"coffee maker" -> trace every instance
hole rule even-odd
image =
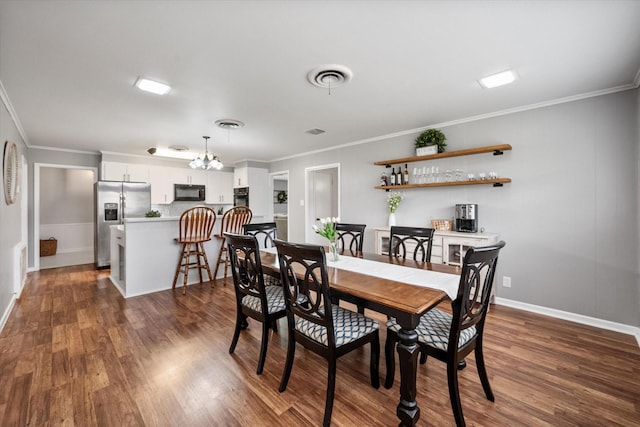
[[[478,204],[455,204],[455,230],[459,232],[477,232],[478,216]]]

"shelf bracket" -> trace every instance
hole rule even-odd
[[[386,164],[385,167],[386,168],[391,168],[391,165],[390,164]]]
[[[493,183],[493,187],[503,187],[503,183]]]
[[[503,155],[503,151],[501,150],[494,150],[493,155],[495,156],[499,155]]]

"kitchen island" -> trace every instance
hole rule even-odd
[[[180,245],[177,241],[179,234],[179,217],[161,217],[157,218],[126,218],[124,224],[111,227],[111,281],[125,298],[132,297],[153,292],[171,289],[178,261],[181,253]],[[220,232],[220,221],[216,221],[212,235],[212,240],[204,244],[211,271],[214,271],[220,247],[220,240],[214,236]],[[192,270],[189,275],[188,284],[199,283],[199,276],[197,270]],[[180,274],[176,287],[181,289],[183,278]],[[218,278],[223,277],[225,269],[221,266],[218,273]],[[203,280],[207,280],[207,274],[203,271]],[[231,272],[227,276],[231,280]]]

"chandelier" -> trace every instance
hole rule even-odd
[[[190,167],[194,169],[198,169],[198,168],[207,170],[214,169],[219,170],[223,168],[223,163],[219,160],[218,156],[208,153],[208,142],[209,136],[202,136],[205,140],[205,152],[198,154],[196,158],[192,160],[189,164]]]

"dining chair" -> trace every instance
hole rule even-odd
[[[494,402],[494,396],[490,386],[484,361],[483,348],[483,334],[486,316],[489,304],[499,252],[506,245],[503,240],[494,245],[469,249],[464,258],[457,296],[451,303],[452,314],[435,308],[425,313],[421,318],[416,330],[418,344],[422,353],[433,357],[447,364],[447,374],[450,402],[457,426],[466,426],[460,400],[457,374],[460,361],[474,350],[477,369],[484,392],[488,400]],[[394,353],[398,340],[398,334],[401,328],[393,317],[387,323],[387,337],[385,347],[385,353],[387,364],[385,387],[390,388],[394,383],[395,365]]]
[[[277,331],[275,325],[277,320],[286,316],[286,306],[282,286],[268,286],[263,279],[264,275],[261,264],[259,244],[255,236],[225,233],[225,236],[234,284],[236,299],[236,323],[233,338],[228,353],[233,353],[237,344],[241,330],[245,328],[247,316],[262,323],[262,335],[259,359],[256,373],[260,376],[264,367],[268,345],[270,327]]]
[[[227,246],[226,248],[224,233],[241,234],[243,230],[242,226],[251,222],[252,212],[248,206],[235,206],[224,213],[222,219],[220,234],[216,235],[220,242],[220,248],[218,254],[214,275],[217,279],[218,270],[221,263],[225,264],[223,279],[226,285],[227,272],[229,264],[229,259],[227,255]]]
[[[337,234],[337,239],[339,247],[343,249],[348,249],[353,252],[357,251],[362,252],[363,246],[364,231],[367,225],[363,224],[356,224],[336,223],[335,227]]]
[[[402,226],[392,226],[390,229],[389,252],[389,256],[405,258],[409,255],[414,261],[430,262],[433,243],[433,238],[435,230],[431,228],[408,227]]]
[[[188,279],[188,271],[197,267],[201,284],[203,281],[202,272],[203,268],[207,272],[212,288],[214,285],[213,279],[203,243],[211,240],[211,235],[216,219],[216,215],[213,209],[203,206],[196,206],[185,211],[181,214],[179,222],[179,236],[177,240],[181,246],[181,250],[173,281],[172,289],[175,289],[179,274],[183,273],[183,284],[182,293],[186,295],[186,290]]]
[[[277,231],[277,227],[275,222],[268,222],[264,223],[259,223],[247,224],[243,225],[243,233],[246,235],[250,235],[255,236],[258,241],[259,245],[261,249],[270,248],[275,247],[274,241],[278,238]]]
[[[255,236],[258,242],[260,249],[271,248],[275,246],[274,241],[278,238],[277,233],[277,227],[275,222],[269,222],[265,223],[261,223],[247,224],[243,225],[243,230],[245,235]],[[274,276],[264,273],[264,280],[266,285],[281,286],[280,276]]]
[[[371,342],[370,359],[371,386],[379,388],[378,366],[379,362],[379,322],[360,314],[331,303],[331,293],[328,279],[325,252],[322,246],[287,243],[277,239],[276,244],[287,310],[288,327],[289,331],[286,363],[279,389],[280,393],[286,391],[294,360],[296,343],[300,343],[305,348],[325,358],[328,362],[328,374],[326,398],[323,425],[330,426],[335,387],[337,358]]]

